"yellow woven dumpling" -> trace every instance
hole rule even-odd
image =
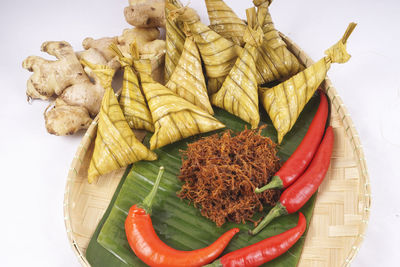
[[[224,109],[251,124],[252,128],[257,128],[260,120],[258,104],[258,90],[256,64],[257,55],[257,47],[261,45],[263,38],[263,34],[261,28],[256,24],[255,15],[255,8],[247,9],[246,11],[248,19],[248,26],[244,34],[244,40],[246,44],[242,52],[237,59],[233,67],[226,78],[221,88],[218,92],[211,96],[211,100],[212,104]]]
[[[210,22],[210,28],[225,38],[231,40],[236,44],[240,46],[244,46],[243,36],[246,26],[245,22],[238,17],[228,5],[222,0],[205,0],[206,5],[209,18]]]
[[[198,48],[205,66],[208,82],[207,88],[210,95],[216,92],[221,86],[235,62],[238,55],[241,52],[242,48],[231,41],[225,38],[202,23],[199,16],[193,9],[185,7],[178,9],[172,6],[171,9],[171,16],[184,23],[193,36]]]
[[[130,127],[136,129],[144,129],[151,132],[154,132],[154,128],[152,118],[146,102],[144,97],[141,91],[140,86],[139,80],[133,68],[132,64],[132,59],[124,56],[115,44],[113,44],[109,47],[119,56],[119,61],[124,70],[124,73],[122,87],[119,103],[125,117]]]
[[[165,86],[170,89],[175,93],[195,105],[212,114],[214,113],[210,103],[208,95],[202,68],[200,56],[196,45],[192,37],[187,37],[185,43],[182,54],[176,67],[174,72]]]
[[[279,33],[275,28],[269,10],[269,5],[273,0],[253,0],[253,2],[257,8],[257,20],[264,33],[264,42],[258,49],[259,55],[256,66],[259,74],[257,78],[259,85],[277,80],[283,80],[297,73],[303,69],[303,67],[298,60],[287,48],[286,44],[282,39]]]
[[[135,68],[140,70],[140,77],[143,91],[148,103],[153,119],[155,129],[155,133],[150,140],[150,148],[155,149],[175,142],[190,136],[215,130],[225,127],[225,125],[220,122],[207,112],[177,95],[169,89],[153,80],[147,71],[151,68],[149,60],[134,60]]]
[[[178,21],[174,21],[169,14],[170,11],[167,4],[165,9],[166,25],[166,43],[165,66],[165,82],[168,82],[177,65],[183,50],[185,39],[185,34],[183,31],[183,23]],[[177,0],[165,0],[170,4],[178,8],[182,7],[181,3]]]
[[[265,109],[268,113],[278,133],[278,142],[281,143],[285,135],[290,131],[304,107],[310,99],[324,79],[332,63],[344,63],[348,61],[350,57],[346,50],[346,41],[357,24],[351,23],[340,41],[326,51],[326,56],[314,64],[310,66],[301,72],[282,83],[272,88],[260,88],[260,92],[261,100]]]
[[[88,175],[88,181],[91,183],[96,180],[99,176],[141,160],[157,160],[157,155],[142,144],[133,133],[125,119],[114,92],[111,86],[111,82],[115,71],[110,69],[106,66],[98,66],[85,62],[89,67],[93,68],[94,73],[99,74],[98,78],[102,81],[102,84],[105,88],[105,92],[98,117],[98,124],[97,133],[93,155],[89,166]]]

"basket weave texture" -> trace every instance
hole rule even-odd
[[[322,85],[330,100],[332,113],[330,123],[334,127],[335,143],[330,167],[324,181],[320,187],[311,223],[299,264],[299,266],[348,266],[357,253],[365,234],[368,221],[371,203],[370,183],[362,146],[357,132],[344,104],[328,78]],[[98,121],[94,120],[81,142],[71,165],[66,186],[64,200],[64,211],[67,234],[73,249],[81,262],[82,266],[90,266],[84,255],[91,237],[106,209],[125,170],[121,169],[100,177],[96,184],[87,184],[87,172],[93,148]],[[296,45],[286,36],[282,35],[289,48],[306,67],[314,62]],[[139,138],[144,136],[142,132],[137,132]]]

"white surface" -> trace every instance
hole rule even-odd
[[[47,102],[35,101],[31,106],[26,102],[25,85],[30,73],[21,67],[22,60],[29,55],[43,55],[40,51],[41,43],[48,40],[67,40],[77,50],[81,50],[81,41],[87,36],[98,37],[119,35],[129,25],[124,21],[123,10],[128,1],[96,1],[92,0],[80,1],[39,0],[33,1],[1,0],[0,5],[0,31],[1,41],[0,88],[3,101],[0,106],[1,131],[0,162],[2,177],[0,192],[1,217],[0,224],[0,266],[80,266],[68,242],[63,221],[63,197],[68,169],[83,134],[70,137],[58,137],[50,135],[45,131],[43,113]],[[354,21],[359,24],[348,43],[348,50],[353,57],[346,65],[333,65],[329,75],[348,109],[358,130],[365,150],[372,185],[373,203],[367,236],[352,266],[399,266],[397,254],[400,249],[400,193],[399,157],[400,139],[400,38],[399,34],[400,16],[400,1],[346,0],[304,0],[300,1],[276,0],[272,3],[271,12],[277,28],[290,37],[316,60],[320,58],[325,50],[338,40],[349,22]],[[252,5],[250,0],[242,1],[226,0],[243,19],[246,8]],[[197,9],[206,22],[204,1],[191,1],[191,5]]]

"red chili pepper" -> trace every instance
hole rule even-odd
[[[294,183],[282,193],[279,201],[274,208],[272,208],[268,214],[260,223],[257,227],[250,232],[250,234],[256,234],[272,221],[273,219],[282,215],[294,213],[300,209],[311,197],[317,190],[324,178],[329,167],[331,155],[332,154],[334,139],[334,134],[331,126],[327,128],[327,129],[324,137],[310,165],[304,174]]]
[[[155,183],[150,193],[141,204],[134,205],[130,208],[128,216],[125,222],[125,230],[130,247],[139,258],[145,263],[153,267],[159,266],[162,267],[189,267],[202,266],[211,262],[217,258],[223,251],[235,234],[239,232],[238,228],[231,229],[225,233],[209,246],[204,248],[191,251],[180,251],[170,247],[161,241],[154,230],[150,216],[152,203],[165,168],[161,167]]]
[[[270,261],[281,255],[291,248],[300,238],[303,234],[306,228],[306,220],[303,214],[300,211],[297,226],[286,231],[278,235],[268,238],[249,246],[229,253],[207,266],[239,267],[237,266],[246,267],[254,267]]]
[[[316,152],[323,136],[328,115],[328,102],[325,93],[321,90],[319,90],[320,102],[318,109],[311,123],[305,136],[300,144],[291,156],[283,165],[278,172],[274,175],[269,183],[261,188],[256,188],[254,193],[260,193],[266,190],[276,188],[287,188],[299,178],[304,172],[310,163]]]

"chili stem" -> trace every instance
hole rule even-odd
[[[275,176],[277,175],[273,176],[270,182],[264,186],[260,188],[257,187],[254,192],[257,193],[261,193],[265,191],[265,190],[272,189],[278,189],[283,188],[283,183],[279,176]]]
[[[164,172],[164,168],[162,165],[159,169],[158,175],[155,182],[153,187],[149,194],[147,195],[143,201],[140,206],[144,209],[145,209],[147,214],[151,214],[151,208],[160,183],[162,177]]]
[[[285,207],[279,202],[278,202],[275,207],[272,208],[267,215],[257,226],[257,227],[252,230],[249,230],[249,234],[251,235],[255,235],[261,231],[264,228],[274,219],[283,215],[289,214],[288,213]]]

